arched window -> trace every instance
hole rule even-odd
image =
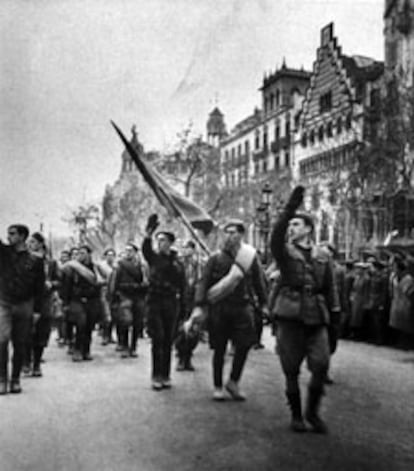
[[[328,137],[332,137],[333,134],[332,123],[331,121],[327,123],[327,127],[326,132]]]
[[[301,143],[302,147],[307,147],[307,134],[305,133],[302,134]]]
[[[310,133],[309,140],[312,145],[315,143],[315,134],[314,130],[311,130]]]
[[[280,91],[278,88],[276,91],[276,106],[279,106],[280,104]]]
[[[341,134],[342,132],[342,118],[340,117],[338,117],[337,122],[337,126],[336,124],[337,130],[337,135]]]
[[[324,130],[323,125],[321,125],[318,130],[318,138],[320,142],[322,142],[324,138]]]

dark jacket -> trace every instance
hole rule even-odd
[[[115,294],[121,294],[128,297],[143,295],[146,293],[147,287],[144,283],[144,278],[141,264],[125,260],[119,261],[119,263],[115,271],[114,277],[114,283],[113,287]]]
[[[41,312],[42,308],[42,301],[45,283],[45,273],[42,259],[32,254],[27,250],[17,251],[11,246],[3,244],[0,240],[0,300],[14,304],[34,299],[34,312]]]
[[[256,299],[260,306],[267,304],[267,296],[265,279],[263,271],[256,255],[250,268],[244,277],[236,287],[233,292],[224,299],[220,303],[232,304],[237,305],[254,304]],[[207,293],[210,287],[223,278],[229,271],[234,262],[234,256],[226,250],[222,250],[212,255],[207,262],[204,271],[202,279],[196,290],[195,305],[200,306],[207,305]]]
[[[62,281],[62,300],[65,305],[67,305],[72,301],[86,301],[91,299],[100,298],[100,285],[96,282],[92,283],[79,274],[75,269],[71,269],[68,271],[64,271]],[[94,264],[84,264],[88,269],[94,272]]]
[[[153,251],[151,238],[147,237],[143,240],[142,250],[143,254],[149,266],[149,285],[148,292],[149,300],[152,301],[160,297],[174,297],[179,296],[181,313],[185,313],[185,294],[186,284],[184,267],[177,257],[177,253],[172,251],[169,255],[167,255]]]
[[[301,250],[296,246],[285,241],[288,224],[293,215],[286,210],[274,226],[271,237],[271,250],[281,272],[280,288],[274,312],[277,318],[282,319],[300,321],[312,325],[330,324],[332,313],[337,314],[340,309],[333,262],[326,250],[313,244],[310,255],[310,262],[308,263]]]

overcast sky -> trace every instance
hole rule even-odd
[[[226,118],[228,128],[247,116],[260,101],[259,88],[264,71],[274,70],[286,56],[287,66],[311,69],[320,39],[320,28],[332,21],[344,53],[366,55],[383,61],[383,0],[78,0],[2,0],[0,14],[0,172],[0,237],[4,239],[5,229],[10,222],[25,221],[35,230],[43,220],[46,230],[62,233],[66,228],[61,218],[78,205],[101,198],[106,184],[114,182],[119,175],[122,147],[108,120],[113,119],[129,137],[131,125],[136,123],[140,138],[146,149],[164,149],[175,141],[175,135],[192,120],[196,129],[203,133],[207,116],[217,101]]]

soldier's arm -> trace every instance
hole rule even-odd
[[[283,260],[285,253],[285,239],[289,221],[294,215],[296,211],[302,204],[305,190],[302,186],[297,186],[292,192],[286,205],[282,213],[272,230],[270,246],[272,254],[278,264]]]
[[[252,280],[254,289],[261,307],[264,307],[268,305],[268,292],[266,284],[265,276],[264,271],[256,256],[253,262],[252,267]]]
[[[146,235],[143,242],[142,247],[142,252],[145,259],[149,265],[151,265],[153,261],[155,254],[155,253],[152,246],[152,239],[150,235]]]

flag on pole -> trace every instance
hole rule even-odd
[[[183,222],[200,245],[204,250],[209,251],[204,242],[200,240],[193,228],[199,229],[207,235],[213,228],[215,224],[213,220],[205,210],[186,197],[180,194],[169,185],[160,174],[147,163],[142,160],[132,145],[125,137],[115,123],[111,122],[125,146],[132,159],[145,180],[151,188],[160,202],[167,210],[171,216],[178,218]]]

